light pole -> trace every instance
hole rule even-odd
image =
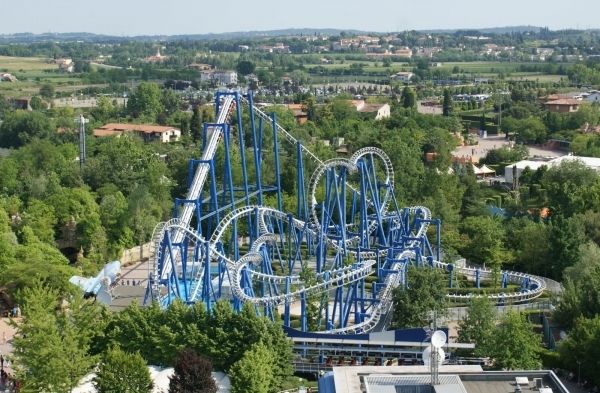
[[[580,384],[580,375],[581,361],[579,360],[577,361],[578,367],[578,378],[577,383],[579,387]]]

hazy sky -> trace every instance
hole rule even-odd
[[[500,0],[496,1],[478,0],[297,0],[293,1],[277,0],[120,0],[30,0],[8,4],[8,0],[0,0],[0,33],[33,32],[87,32],[120,35],[218,33],[222,32],[292,28],[337,28],[376,31],[400,31],[410,29],[425,29],[522,25],[548,26],[552,29],[568,28],[600,28],[600,0]]]

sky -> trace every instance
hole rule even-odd
[[[28,0],[14,7],[0,6],[0,34],[25,32],[38,33],[88,32],[93,33],[128,36],[135,35],[162,35],[214,33],[295,28],[334,28],[386,32],[416,29],[441,29],[495,27],[522,25],[546,26],[552,29],[577,28],[600,28],[600,0],[502,0],[498,1],[476,0],[384,0],[373,1],[361,0],[245,0],[51,0]],[[0,0],[0,5],[9,0]]]

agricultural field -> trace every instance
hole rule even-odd
[[[80,77],[59,72],[57,64],[52,63],[52,59],[33,57],[18,57],[0,56],[0,72],[7,72],[12,74],[19,80],[16,82],[0,82],[0,93],[8,97],[17,97],[34,95],[38,92],[40,84],[49,83],[55,85],[56,91],[73,91],[83,87]]]

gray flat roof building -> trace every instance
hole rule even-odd
[[[319,393],[520,393],[568,393],[568,389],[564,386],[553,372],[548,370],[518,371],[483,371],[480,366],[470,365],[445,365],[439,367],[439,384],[431,386],[431,376],[429,368],[425,366],[360,366],[334,367],[332,371],[322,376],[319,380]]]

